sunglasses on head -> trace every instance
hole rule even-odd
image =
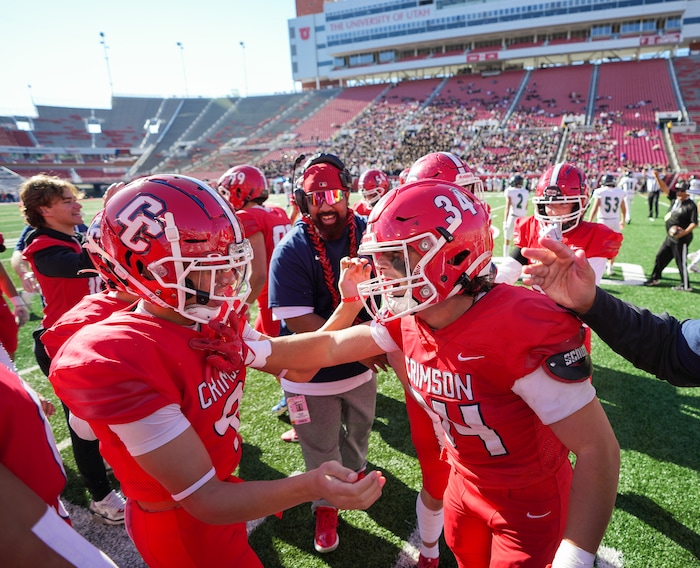
[[[325,202],[331,205],[341,202],[345,196],[345,190],[341,189],[335,189],[333,190],[329,190],[306,193],[306,196],[310,204],[315,207],[320,207]]]

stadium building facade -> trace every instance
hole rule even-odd
[[[591,63],[677,54],[681,50],[700,51],[700,0],[342,0],[334,2],[319,0],[297,0],[297,17],[289,21],[289,38],[293,78],[306,90],[327,87],[338,87],[475,73],[496,73],[510,69],[528,69],[585,62]]]

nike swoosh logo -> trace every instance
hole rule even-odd
[[[460,352],[457,357],[458,361],[463,361],[476,360],[485,358],[486,357],[482,355],[480,356],[469,356],[465,357]]]
[[[536,515],[532,514],[529,512],[527,512],[526,516],[531,519],[538,519],[543,518],[547,516],[552,512],[550,511],[540,515]]]

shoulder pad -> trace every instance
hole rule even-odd
[[[591,377],[592,369],[592,365],[590,355],[584,345],[582,345],[572,350],[552,355],[545,360],[545,369],[548,375],[556,380],[564,382],[580,382]]]

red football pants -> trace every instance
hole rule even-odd
[[[567,459],[552,476],[531,486],[515,489],[481,489],[468,480],[454,468],[451,474],[444,498],[444,529],[446,542],[455,555],[460,568],[509,568],[516,566],[523,568],[541,568],[551,563],[563,535],[567,519],[569,495],[573,470]]]
[[[222,525],[212,525],[201,522],[180,507],[160,512],[146,512],[130,498],[126,506],[126,527],[130,537],[149,568],[208,568],[225,565],[240,568],[263,568],[262,564],[248,542],[245,523]]]

